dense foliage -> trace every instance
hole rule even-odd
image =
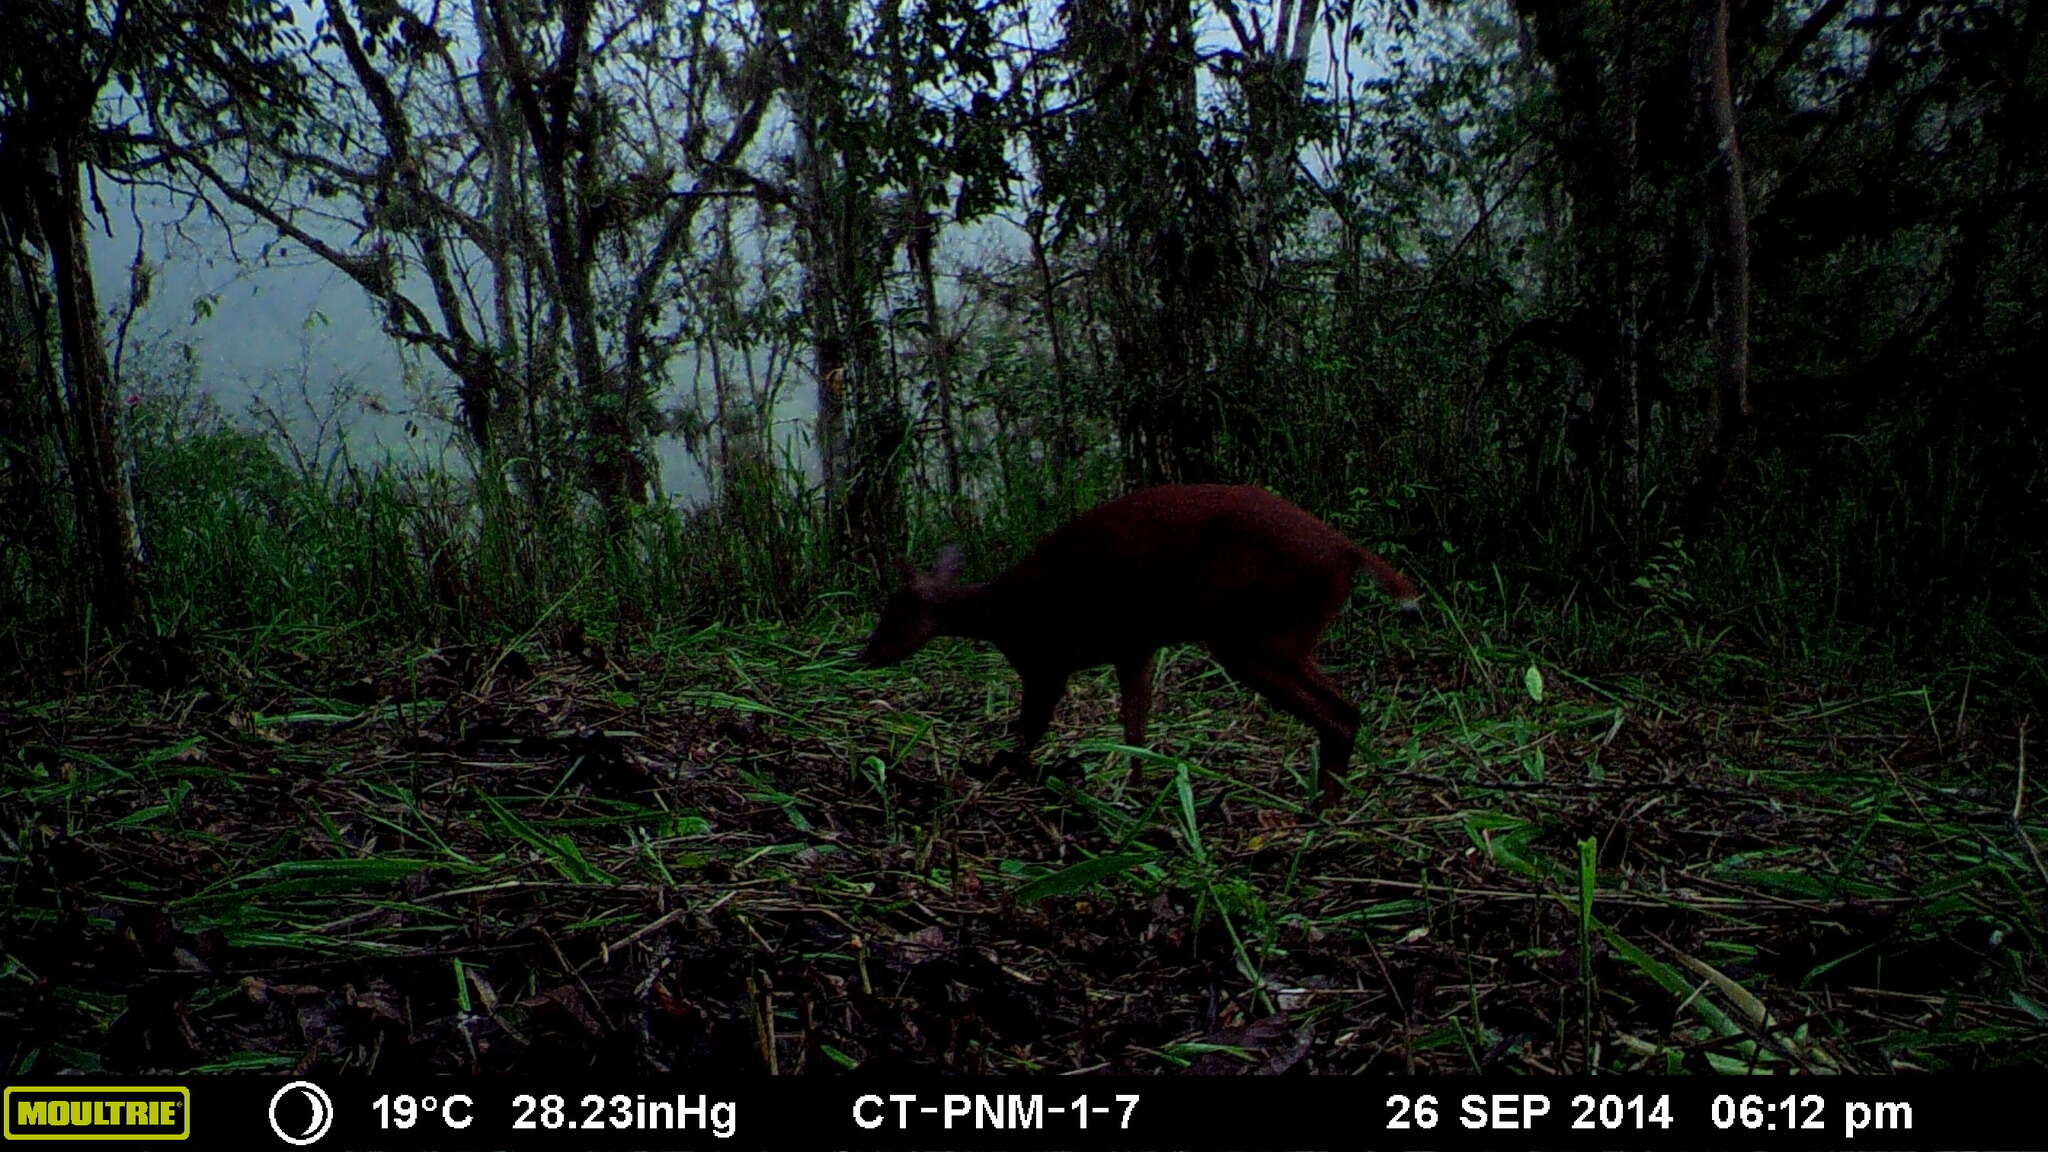
[[[4,648],[33,676],[77,664],[100,640],[352,623],[363,637],[520,634],[553,612],[595,623],[796,613],[947,537],[1008,555],[1061,514],[1134,482],[1214,478],[1266,483],[1408,559],[1440,596],[1489,595],[1505,580],[1550,603],[1681,606],[1693,625],[1778,654],[1964,657],[2016,692],[2042,690],[2042,358],[2044,44],[2039,5],[1965,0],[1575,0],[1562,4],[1133,3],[1037,9],[1005,0],[664,6],[633,0],[443,11],[329,0],[305,29],[289,10],[221,10],[211,23],[158,2],[47,7],[0,59],[1,144],[14,165],[61,158],[92,187],[7,201]],[[372,298],[413,365],[414,428],[454,450],[430,464],[298,445],[195,409],[126,338],[150,282],[145,258],[110,331],[70,237],[116,191],[191,201],[343,271]],[[683,511],[663,499],[659,453],[679,443],[708,485]]]

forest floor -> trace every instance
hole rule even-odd
[[[1626,650],[1573,669],[1455,628],[1382,638],[1367,624],[1330,661],[1367,716],[1345,801],[1320,822],[1305,812],[1314,740],[1187,649],[1162,664],[1151,754],[1118,749],[1112,677],[1080,676],[1041,758],[1045,780],[981,771],[1014,706],[1015,678],[988,651],[949,641],[886,673],[854,668],[850,632],[713,628],[609,654],[586,642],[412,650],[362,662],[288,655],[167,692],[116,686],[0,705],[0,1043],[9,1071],[365,1070],[407,1072],[927,1069],[979,1072],[1897,1071],[2048,1066],[2048,831],[2018,718],[1907,686],[1874,691],[1761,676],[1752,660]]]

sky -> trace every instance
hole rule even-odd
[[[269,233],[254,226],[230,241],[220,223],[186,211],[163,192],[143,191],[131,206],[126,189],[102,186],[108,216],[92,220],[92,262],[110,340],[127,305],[138,240],[152,269],[149,296],[128,331],[125,367],[130,379],[173,380],[189,346],[194,380],[229,414],[253,426],[272,426],[257,406],[268,406],[306,449],[316,442],[332,447],[337,430],[346,430],[354,452],[453,462],[458,458],[453,428],[417,410],[406,363],[358,284],[323,260],[275,243],[266,259],[235,259],[262,254]],[[665,491],[689,500],[705,492],[702,471],[680,444],[666,438],[658,446]],[[410,371],[437,387],[449,384],[439,364],[415,357]]]
[[[229,413],[268,424],[251,407],[266,404],[306,446],[321,428],[346,429],[356,452],[381,446],[402,453],[454,459],[452,428],[416,413],[406,374],[445,388],[445,373],[428,358],[402,358],[361,289],[325,261],[276,242],[267,228],[246,225],[232,240],[221,223],[159,189],[131,190],[103,182],[99,190],[107,216],[93,221],[93,262],[102,308],[118,320],[124,309],[138,242],[153,271],[150,296],[128,333],[124,365],[133,374],[174,374],[188,348],[197,380]],[[976,260],[1003,249],[1021,250],[1022,242],[1010,225],[994,221],[978,227],[948,229],[942,244],[942,267],[948,255]],[[704,492],[701,470],[672,437],[658,444],[665,490],[689,498]],[[809,419],[810,388],[806,373],[798,372],[783,410],[784,436],[799,434]],[[670,364],[678,379],[669,401],[689,397],[695,358],[685,353]],[[1227,35],[1220,27],[1205,28],[1204,39]],[[340,235],[342,246],[353,247],[353,237]],[[430,295],[415,289],[414,298],[428,302]]]

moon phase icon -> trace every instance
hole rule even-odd
[[[268,1120],[273,1131],[282,1141],[295,1146],[311,1145],[324,1137],[331,1127],[334,1116],[333,1102],[324,1090],[309,1081],[297,1080],[286,1084],[274,1093],[269,1103]],[[294,1094],[303,1096],[310,1116],[303,1131],[297,1134],[290,1133],[279,1120],[279,1105]]]

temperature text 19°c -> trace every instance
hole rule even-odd
[[[584,1094],[579,1099],[557,1094],[521,1094],[511,1099],[509,1129],[550,1131],[601,1130],[633,1132],[701,1131],[723,1140],[736,1132],[736,1103],[712,1100],[702,1094],[652,1098],[646,1094]],[[468,1129],[479,1117],[479,1107],[472,1095],[455,1093],[438,1095],[388,1094],[377,1096],[371,1103],[380,1130],[408,1130],[424,1123],[456,1130]]]
[[[935,1123],[943,1130],[966,1129],[981,1131],[1035,1131],[1057,1124],[1083,1130],[1093,1125],[1128,1131],[1141,1095],[1120,1094],[1107,1098],[1091,1098],[1085,1094],[1055,1103],[1038,1094],[949,1093],[930,1098],[912,1094],[866,1094],[853,1102],[852,1117],[858,1127],[871,1130],[892,1124],[896,1131],[909,1131],[922,1124]]]
[[[1578,1130],[1668,1130],[1672,1123],[1672,1110],[1668,1095],[1649,1096],[1581,1093],[1572,1096],[1561,1118],[1543,1124],[1547,1127],[1561,1124]],[[1551,1115],[1554,1105],[1548,1094],[1524,1093],[1471,1093],[1458,1098],[1454,1120],[1465,1129],[1499,1131],[1533,1129]],[[1437,1096],[1397,1094],[1387,1097],[1387,1130],[1434,1129],[1444,1119]]]

